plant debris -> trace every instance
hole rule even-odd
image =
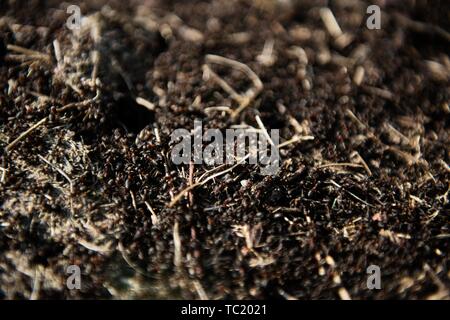
[[[226,299],[450,299],[449,241],[450,139],[449,1],[376,1],[382,8],[382,29],[370,31],[365,25],[367,1],[299,1],[251,0],[173,1],[153,0],[69,1],[80,6],[83,17],[79,31],[66,28],[66,2],[7,0],[0,3],[0,298],[13,299],[149,298]],[[275,176],[261,176],[257,166],[237,162],[234,166],[174,165],[170,158],[172,131],[178,128],[192,129],[197,118],[209,128],[251,128],[258,130],[280,129],[281,168]],[[66,268],[72,264],[81,267],[81,290],[68,290]],[[382,283],[380,291],[366,288],[368,266],[380,266]]]

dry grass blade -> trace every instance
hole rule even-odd
[[[73,182],[71,178],[62,170],[47,160],[47,159],[40,155],[38,155],[38,157],[52,168],[62,175],[69,183],[70,188],[70,192],[72,195],[73,191]]]
[[[17,138],[5,147],[5,151],[8,152],[10,152],[17,144],[18,143],[26,137],[36,129],[45,123],[48,119],[49,118],[45,117],[32,126],[24,132]]]
[[[168,206],[169,208],[173,207],[176,203],[180,201],[183,196],[192,190],[199,186],[203,185],[209,181],[213,179],[229,172],[236,168],[237,166],[241,164],[247,159],[250,157],[250,153],[243,158],[239,160],[236,164],[231,167],[227,169],[214,174],[208,177],[203,180],[191,185],[183,190],[177,195],[174,197]]]
[[[247,65],[237,61],[217,55],[207,54],[204,61],[208,64],[212,64],[212,63],[233,68],[240,71],[246,75],[252,82],[254,87],[250,89],[243,95],[239,94],[230,86],[226,82],[213,72],[212,74],[214,78],[225,91],[230,94],[231,97],[239,103],[239,107],[231,114],[232,119],[235,119],[256,97],[263,89],[263,83],[253,70],[250,69]]]
[[[49,55],[36,51],[25,48],[15,45],[8,44],[7,47],[8,50],[20,53],[21,54],[27,56],[31,58],[40,59],[45,61],[49,63],[51,63],[51,58]]]

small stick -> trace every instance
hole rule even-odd
[[[120,242],[119,241],[117,249],[121,254],[125,262],[134,270],[138,273],[146,277],[151,277],[148,273],[132,262],[128,256],[122,243]]]
[[[347,290],[343,287],[341,287],[340,289],[339,287],[338,293],[341,300],[352,300],[350,295]]]
[[[294,135],[292,138],[278,145],[278,149],[281,149],[291,144],[299,141],[303,141],[314,140],[314,136],[308,135],[304,136]]]
[[[289,124],[293,127],[297,134],[303,134],[303,128],[297,120],[296,118],[290,115],[288,115]]]
[[[394,17],[399,23],[417,32],[422,33],[434,34],[438,35],[447,41],[450,42],[450,33],[448,32],[444,29],[438,26],[421,22],[416,21],[411,19],[404,15],[398,13],[394,15]]]
[[[42,99],[46,101],[57,102],[57,99],[54,98],[40,93],[38,92],[33,91],[29,91],[28,93],[33,96],[39,98],[37,99]]]
[[[284,299],[289,300],[298,300],[297,298],[292,295],[289,294],[282,289],[280,288],[278,288],[278,292]]]
[[[181,266],[181,242],[179,234],[179,225],[177,221],[174,223],[173,232],[174,252],[174,264],[177,268]]]
[[[450,167],[444,160],[440,159],[439,158],[439,162],[444,169],[449,173],[450,173]]]
[[[226,65],[234,68],[242,72],[252,81],[254,85],[256,90],[259,91],[263,88],[263,85],[260,79],[247,65],[237,61],[216,55],[207,54],[205,59],[207,63],[214,63],[222,65]]]
[[[251,102],[253,98],[252,99],[249,97],[244,97],[244,98],[240,105],[236,110],[232,112],[231,117],[234,121],[240,113],[245,109],[248,107]]]
[[[201,300],[209,300],[208,296],[205,291],[203,287],[199,281],[198,280],[194,280],[193,283],[198,295]]]
[[[151,102],[143,98],[139,97],[136,98],[136,103],[137,103],[142,106],[143,106],[149,110],[152,111],[156,110],[155,109],[155,105]]]
[[[274,45],[274,41],[275,40],[271,39],[265,42],[263,50],[261,54],[256,57],[257,61],[263,65],[267,67],[272,66],[275,62],[276,61],[275,56],[273,53]]]
[[[256,115],[255,119],[263,133],[263,134],[272,146],[275,147],[275,145],[273,141],[267,131],[267,130],[264,125],[262,121],[259,116],[260,115]]]
[[[38,300],[41,286],[41,274],[39,266],[35,271],[35,276],[33,280],[33,287],[32,292],[30,296],[30,300]]]
[[[46,61],[50,62],[51,60],[50,56],[34,50],[29,49],[14,45],[8,44],[7,47],[8,50],[13,51],[26,55],[40,59],[46,60]]]
[[[362,157],[357,151],[354,151],[350,156],[350,157],[354,156],[358,158],[357,159],[362,165],[366,171],[369,176],[372,176],[372,173],[369,167],[366,162]]]
[[[97,245],[94,243],[87,241],[83,239],[79,238],[77,241],[80,245],[89,250],[103,254],[108,252],[111,251],[110,244],[112,243],[108,243],[102,246]]]
[[[5,151],[8,152],[12,150],[16,145],[19,142],[29,135],[32,132],[47,121],[48,119],[49,118],[45,117],[38,122],[32,126],[27,130],[21,134],[20,134],[18,138],[17,138],[12,142],[5,147]]]
[[[38,157],[47,164],[59,173],[69,182],[70,189],[71,195],[73,192],[73,183],[70,177],[62,170],[56,166],[54,165],[45,158],[42,156],[38,154]]]
[[[151,215],[152,224],[155,225],[157,225],[159,222],[159,220],[154,210],[151,206],[147,201],[144,201],[145,204],[148,210],[150,211]]]
[[[325,7],[320,9],[320,16],[324,24],[331,36],[335,38],[337,38],[342,35],[342,31],[334,15],[330,9]]]
[[[2,172],[1,178],[0,181],[2,183],[4,183],[6,175],[7,169],[6,169],[2,167],[0,167],[0,169]]]
[[[224,91],[228,93],[232,98],[238,102],[242,102],[243,97],[239,94],[224,80],[213,71],[209,66],[205,64],[203,67],[204,74],[210,77],[220,85]]]
[[[225,106],[216,106],[212,107],[208,107],[203,110],[207,113],[214,111],[223,111],[229,113],[231,113],[232,112],[230,108],[231,107]]]
[[[62,60],[61,49],[59,41],[55,39],[53,42],[54,51],[56,60],[57,60],[58,65],[60,65]]]
[[[362,122],[361,121],[350,109],[346,109],[345,111],[346,115],[350,117],[358,126],[360,130],[368,129],[367,128],[367,126]]]
[[[253,82],[254,88],[250,89],[243,95],[238,94],[237,92],[222,79],[217,75],[216,81],[219,80],[219,85],[221,85],[224,90],[231,95],[231,97],[239,103],[239,107],[234,111],[232,112],[231,116],[233,120],[244,110],[263,89],[263,83],[253,70],[250,69],[247,65],[237,61],[220,56],[208,54],[205,58],[206,63],[213,63],[234,68],[242,72]],[[214,76],[215,73],[208,67],[206,70],[210,71],[210,74]]]
[[[226,166],[226,163],[222,164],[212,169],[208,170],[207,170],[197,179],[196,180],[197,182],[202,181],[203,178],[208,174],[216,171]]]
[[[359,201],[370,207],[374,207],[374,206],[365,201],[351,192],[347,190],[343,187],[337,183],[333,180],[330,180],[330,183],[339,188],[343,190],[350,195]]]
[[[184,189],[177,195],[173,198],[168,207],[171,208],[188,192],[199,186],[203,185],[207,182],[219,176],[227,173],[233,170],[234,169],[248,158],[250,157],[250,154],[248,154],[234,165],[231,167],[223,171],[214,174],[202,181],[200,181]]]
[[[378,96],[387,100],[394,100],[394,96],[392,92],[388,90],[370,86],[362,86],[362,87],[367,93],[372,94]]]
[[[70,103],[60,108],[56,109],[57,112],[63,112],[80,106],[85,107],[89,105],[89,103],[93,102],[97,100],[99,96],[99,95],[98,91],[97,94],[94,98],[85,100],[80,102],[76,102]]]
[[[412,147],[414,147],[412,141],[411,143],[411,139],[407,137],[402,133],[394,127],[389,123],[385,123],[384,126],[391,134],[399,139],[402,143],[410,145]]]
[[[419,161],[420,154],[418,154],[415,156],[414,156],[395,147],[391,146],[387,146],[387,147],[385,150],[393,152],[395,154],[404,160],[408,166],[411,166],[415,164]]]
[[[361,66],[358,66],[355,71],[353,78],[353,82],[358,86],[361,85],[362,82],[364,78],[365,73],[365,69]]]
[[[318,166],[315,168],[319,169],[331,167],[337,167],[341,166],[350,167],[362,167],[364,166],[360,164],[350,163],[328,163],[330,164],[326,164]]]
[[[192,186],[193,184],[194,167],[194,163],[191,161],[189,165],[189,186]],[[194,200],[192,192],[189,192],[188,194],[190,206],[192,207],[193,206],[193,202]]]
[[[133,191],[130,190],[130,194],[132,202],[132,205],[135,211],[136,210],[137,212],[137,207],[135,197]]]

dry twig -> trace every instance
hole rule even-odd
[[[207,75],[212,76],[215,81],[236,101],[239,103],[238,108],[232,112],[231,116],[233,120],[250,104],[263,89],[263,84],[259,77],[247,65],[237,61],[220,56],[208,54],[205,58],[206,63],[203,68]],[[239,94],[224,80],[214,73],[208,65],[213,63],[216,64],[230,67],[242,72],[253,82],[254,87],[249,89],[245,94]]]

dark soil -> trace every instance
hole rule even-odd
[[[70,1],[79,5],[84,16],[82,29],[72,32],[65,26],[67,2],[38,0],[31,1],[7,0],[0,3],[0,298],[12,299],[47,298],[163,298],[258,299],[262,298],[335,299],[445,299],[450,297],[449,243],[450,137],[449,1],[377,1],[382,9],[382,29],[368,30],[365,1],[320,1],[231,0],[223,1]],[[243,164],[173,201],[179,193],[213,168],[204,165],[176,166],[170,160],[170,133],[177,128],[193,128],[194,119],[202,119],[206,127],[224,129],[238,124],[258,127],[255,116],[259,115],[267,129],[280,129],[282,143],[300,135],[315,137],[291,143],[281,149],[282,167],[276,176],[262,176],[257,166]],[[214,54],[244,63],[260,77],[264,88],[237,117],[211,107],[226,106],[235,111],[239,105],[216,82],[203,76],[206,54]],[[241,94],[253,85],[245,76],[230,67],[213,69]],[[321,19],[320,8],[329,6],[350,42],[332,38]],[[82,271],[82,290],[68,290],[66,268],[75,263]],[[381,268],[382,290],[368,290],[366,268],[374,263]],[[273,55],[259,55],[273,42]],[[142,107],[138,97],[154,104],[153,108]],[[30,133],[13,142],[31,127]]]

